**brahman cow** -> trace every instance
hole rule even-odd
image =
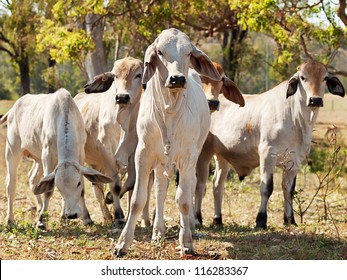
[[[193,252],[193,243],[191,227],[195,222],[192,216],[193,196],[196,185],[196,163],[210,126],[210,113],[207,102],[201,87],[188,73],[189,61],[197,72],[217,80],[222,79],[208,57],[191,43],[187,35],[176,29],[169,29],[163,31],[147,49],[145,55],[145,68],[142,83],[147,85],[141,101],[137,123],[138,143],[135,154],[136,179],[128,218],[114,251],[117,256],[125,254],[133,241],[136,222],[147,201],[148,191],[148,182],[151,173],[154,169],[156,196],[156,214],[153,227],[153,239],[155,240],[165,237],[165,225],[163,219],[163,209],[169,181],[175,167],[180,171],[180,178],[176,196],[176,201],[180,214],[180,228],[179,239],[181,255]]]
[[[30,179],[30,186],[37,199],[39,215],[37,224],[38,228],[46,228],[45,217],[49,202],[56,185],[63,199],[63,217],[70,219],[81,217],[85,225],[92,222],[84,200],[84,184],[83,175],[93,183],[104,182],[110,182],[110,178],[90,168],[84,167],[84,145],[86,141],[86,133],[81,115],[70,93],[64,89],[60,89],[54,93],[34,95],[28,94],[18,99],[8,113],[1,119],[1,123],[7,120],[7,133],[5,153],[7,167],[6,186],[8,202],[7,224],[14,223],[13,203],[15,195],[17,174],[17,167],[22,155],[32,158],[34,162],[33,167],[29,173]],[[45,193],[43,204],[39,195]],[[44,178],[40,180],[43,173]]]
[[[208,77],[201,75],[200,76],[202,84],[203,90],[207,98],[211,113],[219,109],[219,94],[222,93],[224,97],[233,102],[240,105],[242,107],[244,106],[245,102],[241,93],[239,89],[235,83],[230,79],[226,76],[223,68],[218,62],[212,62],[220,74],[222,78],[220,81],[213,80]]]
[[[87,139],[85,147],[86,159],[86,163],[113,179],[113,181],[110,185],[114,211],[114,225],[119,226],[124,226],[125,221],[123,212],[120,203],[120,198],[125,191],[132,189],[135,181],[135,177],[134,156],[137,143],[136,124],[142,88],[141,82],[143,71],[143,64],[140,60],[130,57],[115,61],[112,71],[97,76],[93,82],[85,87],[85,93],[78,94],[74,99],[81,112],[87,132]],[[94,184],[93,189],[101,208],[105,222],[111,222],[112,218],[105,203],[104,192],[104,188],[102,184]],[[120,170],[123,174],[127,170],[127,179],[122,189],[120,177]]]
[[[330,93],[344,97],[345,93],[344,87],[337,78],[329,74],[326,67],[320,63],[313,61],[309,61],[299,66],[296,73],[289,80],[282,83],[266,92],[259,95],[244,95],[245,101],[245,107],[240,107],[228,101],[223,97],[220,98],[220,110],[212,114],[210,132],[204,145],[197,164],[198,176],[195,205],[197,217],[202,224],[201,211],[201,202],[205,189],[206,182],[208,178],[208,165],[213,155],[217,156],[217,161],[213,189],[215,204],[214,223],[222,224],[221,208],[225,182],[229,168],[229,162],[239,176],[240,180],[251,173],[254,168],[260,166],[260,186],[261,202],[256,221],[256,227],[265,229],[267,225],[267,204],[273,190],[273,176],[275,165],[283,168],[282,186],[284,195],[284,224],[295,224],[292,204],[296,177],[301,163],[307,156],[312,138],[312,133],[319,109],[323,104],[323,97],[326,85]]]

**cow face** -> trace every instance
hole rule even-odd
[[[98,93],[107,91],[113,86],[116,93],[115,96],[115,104],[119,104],[120,106],[134,104],[138,102],[140,98],[141,88],[141,82],[143,70],[143,64],[140,60],[130,57],[126,57],[126,58],[115,61],[114,66],[111,72],[106,72],[94,77],[93,82],[89,83],[84,86],[85,93]]]
[[[122,59],[115,61],[114,66],[112,71],[115,75],[114,82],[115,92],[116,90],[115,102],[121,106],[124,105],[128,105],[136,103],[139,101],[141,93],[141,83],[143,71],[143,65],[141,61],[133,58],[129,58],[127,59]]]
[[[94,183],[108,183],[112,182],[112,179],[104,175],[93,169],[84,167],[73,161],[64,161],[57,165],[56,169],[51,173],[46,176],[34,187],[33,191],[35,195],[53,191],[55,185],[57,187],[63,199],[63,217],[69,219],[75,219],[81,216],[81,210],[79,204],[81,196],[84,194],[84,186],[83,175],[89,180]]]
[[[220,74],[222,78],[220,81],[216,81],[209,78],[205,76],[200,76],[204,93],[205,93],[209,106],[211,113],[219,109],[219,102],[218,97],[221,92],[228,100],[229,100],[243,107],[245,103],[242,95],[239,89],[236,84],[225,75],[224,70],[220,64],[213,62],[213,63],[217,70]]]
[[[188,72],[189,63],[191,63],[193,67],[198,73],[209,77],[215,80],[222,80],[220,75],[206,54],[196,48],[190,41],[187,35],[176,29],[168,29],[163,31],[151,45],[147,49],[145,55],[145,67],[144,76],[142,82],[143,84],[147,83],[158,69],[161,82],[164,86],[172,92],[180,92],[181,90],[186,88],[186,83]]]
[[[311,107],[323,107],[323,97],[325,90],[325,85],[326,85],[330,93],[344,97],[345,91],[343,86],[339,79],[329,74],[326,67],[322,64],[315,61],[312,60],[300,65],[296,74],[289,80],[287,92],[287,98],[297,92],[298,86],[302,94],[306,94],[306,106]]]

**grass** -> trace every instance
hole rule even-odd
[[[209,184],[203,204],[204,227],[194,232],[194,245],[197,255],[187,257],[188,259],[217,260],[231,259],[240,260],[254,259],[259,260],[303,260],[310,259],[333,260],[347,260],[347,192],[346,175],[336,179],[327,196],[329,207],[329,217],[324,217],[323,201],[321,192],[317,196],[303,218],[302,224],[297,214],[298,227],[283,227],[283,200],[282,191],[279,183],[281,174],[275,173],[275,188],[269,203],[268,216],[268,230],[254,231],[255,217],[260,203],[259,190],[259,172],[256,170],[241,183],[232,175],[226,188],[223,207],[224,227],[211,226],[213,215],[213,203],[211,183]],[[56,191],[49,207],[49,220],[47,230],[43,231],[34,227],[36,214],[33,209],[34,203],[33,195],[27,185],[27,173],[30,168],[30,161],[24,159],[18,169],[18,183],[15,204],[15,225],[10,227],[5,225],[7,206],[5,187],[5,171],[4,148],[6,129],[1,126],[0,131],[0,259],[13,260],[25,259],[40,260],[107,260],[114,259],[112,252],[120,233],[110,225],[103,224],[100,210],[88,182],[86,182],[86,193],[87,205],[95,224],[91,226],[84,226],[80,220],[64,221],[60,220],[61,202],[60,194]],[[181,259],[177,250],[179,225],[177,208],[175,204],[175,187],[171,186],[166,200],[165,213],[167,228],[166,239],[158,243],[151,243],[151,228],[136,227],[135,240],[128,253],[123,259],[159,259],[174,260]],[[346,118],[346,102],[327,96],[326,105],[320,113],[314,137],[318,143],[323,143],[325,131],[332,123],[340,127],[339,137],[345,140],[346,127],[343,123]],[[303,169],[297,180],[297,189],[302,189],[300,195],[305,204],[315,193],[318,183],[315,175],[308,172]],[[5,112],[2,101],[0,103],[0,112]],[[123,209],[126,209],[126,199],[123,198]],[[151,199],[151,211],[155,200]],[[6,101],[4,107],[10,107]],[[334,106],[329,105],[334,99]],[[295,205],[297,211],[299,206]]]

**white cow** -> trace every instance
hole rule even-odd
[[[179,185],[176,194],[176,202],[179,208],[181,225],[179,239],[181,254],[193,251],[193,244],[191,228],[192,221],[190,215],[192,204],[192,198],[196,183],[196,163],[210,126],[210,114],[207,102],[201,87],[195,80],[188,76],[189,61],[198,72],[218,80],[222,79],[208,57],[194,46],[186,35],[177,29],[169,29],[163,31],[147,49],[145,55],[145,68],[142,83],[147,83],[147,88],[141,101],[137,129],[139,140],[135,155],[136,181],[132,198],[129,217],[116,245],[114,253],[118,256],[125,254],[133,241],[135,227],[138,217],[145,205],[148,195],[147,188],[150,174],[154,169],[156,190],[156,214],[153,227],[153,239],[163,238],[165,234],[165,225],[163,219],[163,210],[169,179],[172,174],[174,165],[180,172]]]
[[[196,193],[196,213],[201,222],[201,202],[208,175],[208,164],[215,153],[217,160],[213,191],[215,203],[214,223],[222,224],[221,208],[225,182],[229,168],[229,163],[233,166],[239,176],[240,180],[251,173],[254,168],[260,166],[260,186],[261,202],[256,221],[256,228],[267,228],[267,204],[273,190],[273,176],[275,165],[283,168],[282,186],[284,195],[284,224],[295,224],[293,209],[292,205],[296,176],[299,170],[301,162],[305,159],[309,151],[312,138],[312,133],[319,109],[323,104],[323,97],[326,85],[331,93],[344,97],[345,93],[343,86],[339,80],[328,73],[326,67],[320,63],[313,61],[308,61],[298,67],[297,71],[291,78],[266,92],[259,95],[244,95],[245,101],[245,106],[241,108],[221,97],[220,110],[212,114],[210,132],[205,143],[197,164],[198,174],[198,181]]]
[[[133,187],[135,180],[134,156],[137,143],[136,124],[142,88],[141,82],[143,71],[143,63],[137,59],[129,57],[115,61],[113,71],[97,76],[93,82],[85,87],[85,93],[78,94],[74,99],[81,112],[85,124],[87,135],[87,139],[85,148],[86,158],[86,163],[113,179],[113,181],[110,185],[110,189],[112,196],[114,211],[114,224],[117,226],[123,226],[125,222],[123,212],[120,203],[120,198],[125,192]],[[93,184],[94,192],[100,205],[105,222],[110,222],[112,218],[105,203],[103,184]],[[119,175],[119,171],[124,172],[127,167],[127,179],[122,189],[122,187]]]
[[[84,199],[84,186],[83,175],[92,182],[109,182],[111,179],[92,169],[83,166],[84,160],[84,144],[86,140],[86,135],[82,118],[78,109],[69,92],[63,88],[52,94],[26,95],[17,100],[14,105],[1,121],[7,121],[7,135],[5,152],[7,168],[6,184],[8,204],[7,224],[14,223],[13,203],[15,194],[17,174],[17,167],[23,154],[35,161],[29,174],[30,178],[30,186],[37,199],[39,215],[37,224],[38,228],[45,228],[45,213],[48,208],[49,201],[53,193],[54,185],[59,189],[63,199],[63,217],[70,219],[81,217],[85,225],[92,223]],[[43,204],[39,195],[45,193]],[[40,180],[43,173],[44,178]]]

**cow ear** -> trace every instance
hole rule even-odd
[[[40,180],[40,181],[33,189],[33,193],[36,195],[42,194],[48,192],[53,191],[54,186],[55,172],[52,172]]]
[[[297,90],[299,80],[298,75],[299,74],[294,74],[296,75],[293,75],[290,79],[288,83],[288,86],[286,94],[286,98],[295,94]]]
[[[144,71],[142,79],[142,84],[146,84],[152,77],[154,74],[156,70],[156,56],[157,56],[154,43],[150,45],[146,50],[144,62]]]
[[[244,99],[239,89],[235,83],[232,80],[225,76],[223,76],[222,81],[223,81],[222,92],[225,97],[229,100],[235,103],[241,105],[239,106],[244,107],[245,103]]]
[[[190,61],[194,69],[200,74],[204,76],[206,76],[215,81],[221,81],[222,78],[220,74],[213,64],[212,62],[206,54],[194,46],[193,45],[193,50],[191,53]]]
[[[95,183],[110,183],[114,181],[110,178],[111,177],[106,176],[99,172],[91,168],[81,166],[81,171],[82,173],[90,182]]]
[[[329,92],[335,95],[340,95],[338,96],[344,97],[345,95],[345,90],[341,82],[338,78],[333,76],[330,76],[326,78],[326,82]]]
[[[111,72],[108,72],[95,76],[93,82],[89,83],[84,86],[84,89],[85,93],[98,93],[107,91],[111,86],[114,80],[115,75]]]

